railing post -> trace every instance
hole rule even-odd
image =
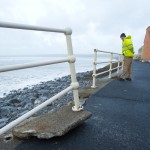
[[[98,50],[94,49],[94,56],[93,69],[93,76],[92,74],[93,80],[93,86],[92,84],[91,88],[96,88],[96,84],[95,86],[96,82],[96,72],[97,58],[97,51]]]
[[[121,68],[123,71],[124,61],[124,56],[123,55],[119,55],[123,57],[121,57],[122,64],[122,68]]]
[[[71,76],[71,81],[72,81],[71,85],[73,88],[73,94],[75,106],[72,107],[73,112],[74,111],[78,111],[83,110],[83,106],[80,105],[79,99],[79,95],[78,91],[79,83],[77,82],[76,75],[75,67],[74,62],[75,64],[75,58],[73,54],[72,42],[71,38],[72,30],[68,28],[67,30],[66,28],[66,34],[65,32],[67,45],[68,54],[69,60],[70,58],[69,64]]]
[[[109,78],[111,78],[112,70],[112,63],[113,57],[113,53],[110,53],[110,65],[109,74]]]
[[[121,55],[118,55],[118,64],[117,73],[119,73],[120,67]]]

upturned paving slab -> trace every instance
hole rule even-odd
[[[61,136],[67,133],[67,132],[81,124],[92,115],[90,112],[86,111],[83,110],[78,112],[72,111],[72,104],[69,104],[65,106],[52,112],[33,118],[27,120],[16,127],[12,130],[14,136],[18,138],[22,138],[25,139],[31,137],[36,137],[40,139],[49,139],[56,136]]]

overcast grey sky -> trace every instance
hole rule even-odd
[[[119,37],[120,33],[124,32],[128,35],[131,35],[133,39],[135,50],[136,52],[143,45],[146,29],[150,24],[149,21],[150,15],[149,4],[150,4],[149,0],[83,0],[0,0],[0,21],[26,24],[42,26],[54,28],[58,28],[62,29],[68,27],[72,28],[73,32],[72,37],[73,48],[75,54],[93,54],[93,49],[97,48],[101,50],[117,52],[121,52],[121,41]],[[66,45],[65,36],[62,34],[51,33],[31,31],[16,30],[0,28],[0,51],[1,55],[17,55],[24,54],[28,55],[45,54],[66,54]]]

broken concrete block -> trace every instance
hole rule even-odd
[[[92,115],[90,112],[86,111],[83,110],[78,112],[74,112],[72,111],[72,107],[71,105],[67,105],[47,114],[42,115],[37,117],[28,119],[14,128],[12,132],[15,137],[21,138],[25,139],[31,137],[36,137],[40,139],[49,139],[56,136],[61,136],[63,135],[72,129],[76,127],[81,124]]]

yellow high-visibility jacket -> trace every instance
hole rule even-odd
[[[122,43],[122,52],[124,56],[129,57],[134,57],[134,49],[132,41],[130,34],[129,36],[125,37]]]

